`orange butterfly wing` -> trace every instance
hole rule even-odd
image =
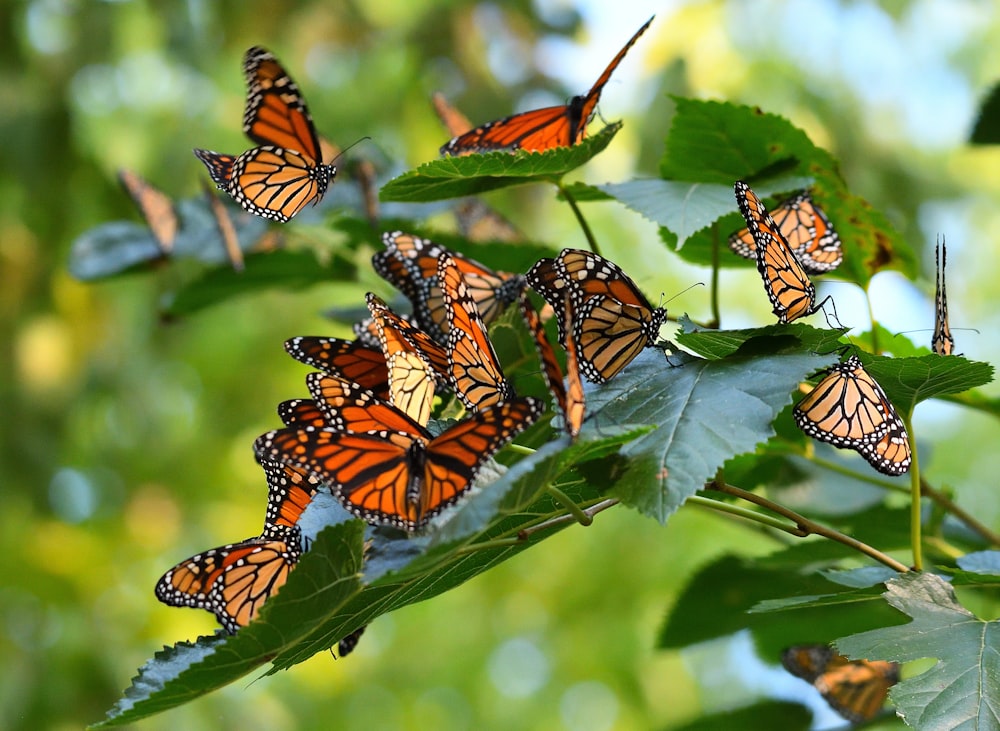
[[[306,376],[307,387],[320,410],[326,418],[328,429],[361,433],[387,431],[399,431],[424,436],[424,428],[400,410],[353,383],[322,373],[311,373]]]
[[[423,430],[407,432],[392,431],[364,434],[330,430],[286,429],[269,432],[258,439],[254,447],[261,458],[301,466],[313,472],[331,487],[344,506],[358,516],[372,523],[388,524],[410,531],[421,529],[431,517],[458,500],[470,487],[483,463],[496,451],[538,418],[542,407],[535,399],[524,398],[490,408],[455,425],[433,439]]]
[[[861,723],[872,719],[880,712],[887,698],[889,689],[900,680],[900,669],[898,663],[885,661],[849,660],[828,646],[817,644],[790,647],[783,651],[781,659],[783,665],[790,673],[813,684],[832,708],[853,723]]]
[[[322,163],[322,156],[320,143],[304,99],[295,82],[270,52],[257,46],[249,48],[245,55],[243,68],[248,88],[247,99],[244,114],[243,128],[248,137],[259,145],[270,145],[298,152],[308,158],[312,164]]]
[[[566,388],[563,382],[563,373],[554,351],[548,340],[543,324],[536,310],[528,298],[527,293],[522,293],[519,304],[522,316],[533,339],[542,368],[542,372],[548,387],[561,411],[566,412],[567,404]]]
[[[227,632],[233,633],[250,622],[256,616],[264,602],[276,593],[287,579],[288,572],[297,564],[300,553],[298,529],[285,529],[284,539],[258,537],[208,550],[183,561],[165,573],[154,588],[157,598],[168,605],[203,608],[214,613]],[[275,527],[274,533],[281,532]]]
[[[909,441],[905,426],[879,384],[866,372],[857,356],[853,355],[843,362],[833,366],[810,393],[805,396],[793,409],[793,416],[798,426],[809,436],[837,447],[854,449],[878,471],[893,476],[906,473],[911,461]]]
[[[177,215],[170,198],[133,171],[123,169],[118,172],[119,180],[138,208],[150,229],[162,252],[169,253],[173,247],[179,225]]]
[[[319,407],[316,401],[311,399],[294,399],[281,402],[277,408],[277,413],[286,427],[301,427],[324,428],[328,426],[327,417]]]
[[[288,340],[284,344],[286,351],[297,360],[331,375],[353,382],[384,400],[388,398],[388,372],[384,355],[381,350],[356,342],[316,336],[299,336]]]
[[[585,397],[578,356],[573,325],[573,308],[571,299],[567,297],[564,302],[564,319],[566,324],[567,334],[565,345],[567,357],[567,377],[566,400],[564,408],[565,428],[571,439],[575,439],[580,432],[585,415]]]
[[[804,191],[778,204],[771,213],[774,222],[807,273],[819,274],[835,270],[842,263],[843,255],[840,239],[826,215],[813,201],[808,191]],[[729,237],[730,249],[744,258],[755,259],[757,247],[749,228],[744,228]]]
[[[527,281],[552,307],[558,318],[560,341],[565,348],[569,335],[564,315],[567,297],[574,309],[573,337],[581,373],[591,381],[602,383],[616,375],[646,347],[653,345],[668,312],[662,307],[653,307],[631,279],[613,262],[590,252],[565,248],[555,259],[541,259],[528,272]]]
[[[295,528],[304,511],[309,505],[321,485],[316,478],[300,468],[269,461],[262,461],[262,466],[266,474],[269,491],[264,530],[261,537],[276,540],[283,538],[286,534],[283,529]]]
[[[468,408],[477,411],[511,399],[514,395],[513,390],[503,373],[485,325],[479,314],[477,306],[465,283],[465,279],[450,255],[442,254],[438,261],[437,277],[442,291],[449,322],[447,351],[449,356],[451,381],[456,394]]]

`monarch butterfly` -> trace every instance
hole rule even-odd
[[[943,241],[940,245],[936,246],[936,280],[935,303],[936,311],[935,326],[932,341],[932,350],[939,355],[951,355],[954,350],[954,339],[951,333],[948,321],[945,281],[946,253],[946,247]]]
[[[830,706],[852,723],[860,723],[873,719],[883,708],[890,688],[900,680],[900,667],[898,663],[885,661],[849,660],[828,646],[819,644],[788,647],[782,652],[781,663],[790,673],[813,684]]]
[[[254,445],[261,459],[275,460],[307,469],[328,485],[347,509],[370,523],[391,525],[409,531],[422,529],[434,515],[455,502],[469,490],[483,463],[498,450],[535,421],[542,412],[540,401],[524,397],[486,409],[450,427],[436,437],[417,424],[400,431],[387,430],[366,434],[326,429],[282,429],[262,435]]]
[[[585,411],[585,400],[576,352],[575,343],[571,337],[567,338],[567,383],[563,384],[563,374],[553,349],[549,343],[543,326],[537,312],[524,293],[520,300],[521,312],[529,331],[533,337],[546,382],[564,417],[564,425],[571,438],[575,438],[580,431]],[[564,319],[570,332],[572,331],[572,308],[568,297],[564,304]]]
[[[832,367],[811,392],[804,397],[793,409],[793,417],[800,428],[809,436],[837,447],[855,449],[878,471],[893,476],[905,473],[910,466],[910,449],[905,426],[880,386],[864,369],[859,358],[853,355],[846,360]]]
[[[181,562],[166,572],[155,585],[156,598],[169,605],[201,608],[213,612],[227,633],[234,633],[256,617],[263,603],[279,590],[298,561],[302,551],[302,535],[296,523],[318,488],[318,483],[302,469],[264,460],[262,464],[269,484],[269,497],[264,529],[260,536],[204,551]]]
[[[444,253],[450,255],[465,278],[468,291],[476,303],[484,323],[488,326],[511,304],[517,299],[524,286],[523,275],[494,271],[476,261],[426,239],[396,231],[383,234],[383,241],[387,251],[377,253],[372,259],[376,272],[399,289],[412,302],[416,324],[441,344],[447,341],[448,317],[437,275],[438,259]]]
[[[439,149],[442,155],[461,155],[499,150],[514,151],[518,150],[543,151],[562,146],[570,146],[578,143],[584,138],[586,127],[594,113],[602,91],[614,71],[632,46],[653,21],[652,16],[632,37],[611,61],[586,95],[572,97],[568,104],[543,108],[517,114],[481,125],[448,141]]]
[[[394,316],[385,303],[372,293],[368,293],[366,301],[378,331],[387,366],[389,391],[389,402],[419,424],[426,425],[429,419],[435,391],[436,376],[428,359],[406,336]]]
[[[554,259],[540,259],[528,272],[527,281],[553,308],[557,315],[561,344],[566,347],[568,336],[565,314],[567,297],[574,312],[572,332],[581,373],[592,382],[603,383],[617,374],[646,347],[653,344],[667,313],[663,307],[653,307],[631,279],[614,263],[596,254],[581,250],[565,249]]]
[[[241,271],[245,268],[243,253],[233,221],[225,206],[209,185],[204,184],[203,188],[218,229],[224,248],[232,266],[235,271]]]
[[[812,274],[819,274],[832,271],[839,266],[844,256],[840,239],[826,215],[814,202],[808,191],[802,191],[778,204],[771,213],[779,231],[786,240],[805,271]],[[756,259],[756,243],[748,227],[729,236],[730,249],[744,258]]]
[[[390,326],[402,340],[408,342],[430,365],[435,376],[436,384],[440,389],[449,385],[449,359],[446,349],[405,317],[394,312],[376,295],[369,292],[366,296],[366,303],[373,314],[372,325],[379,338],[379,347],[382,347],[381,341],[382,337],[376,320],[380,319],[382,327]]]
[[[388,399],[388,373],[385,358],[380,348],[362,344],[358,342],[315,336],[298,336],[285,341],[284,346],[287,352],[296,360],[335,376],[358,383],[361,387],[372,391],[382,399]]]
[[[449,361],[451,382],[456,394],[466,407],[476,411],[511,399],[514,395],[513,389],[505,377],[477,306],[466,284],[466,280],[453,258],[448,253],[441,253],[437,263],[437,280],[441,290],[449,327],[447,350]]]
[[[757,268],[763,280],[773,311],[780,323],[789,323],[796,319],[815,313],[821,307],[815,304],[815,288],[781,231],[760,200],[744,181],[737,181],[734,186],[737,202],[756,245]]]
[[[118,173],[118,179],[141,213],[160,249],[164,254],[169,253],[173,248],[179,224],[177,215],[170,198],[133,171],[122,169]]]
[[[285,223],[310,202],[319,203],[337,172],[336,165],[323,163],[322,147],[304,100],[296,84],[271,53],[259,47],[251,47],[244,56],[244,73],[249,86],[243,124],[244,132],[259,145],[235,157],[197,148],[194,153],[206,166],[214,182],[246,210],[265,218]]]

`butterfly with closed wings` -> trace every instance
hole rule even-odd
[[[908,437],[904,424],[879,384],[865,371],[859,358],[853,354],[846,360],[833,366],[812,390],[793,408],[793,416],[798,426],[809,436],[837,447],[855,450],[878,471],[891,476],[901,475],[908,471],[911,459]]]
[[[843,251],[840,239],[826,215],[814,201],[809,191],[801,191],[777,205],[770,213],[778,229],[785,238],[805,271],[811,274],[827,273],[837,268],[843,260]],[[749,228],[744,228],[728,237],[730,248],[738,255],[748,259],[756,259],[757,245]]]
[[[543,258],[532,267],[526,276],[531,287],[546,300],[556,313],[561,344],[565,347],[570,333],[565,318],[566,307],[571,307],[573,312],[572,335],[581,372],[591,382],[603,383],[616,375],[646,347],[654,345],[660,328],[667,315],[666,309],[652,306],[632,280],[615,263],[588,251],[565,248],[555,259]]]

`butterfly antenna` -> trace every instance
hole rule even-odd
[[[352,148],[362,142],[367,140],[371,140],[371,136],[363,136],[342,150],[330,161],[329,165],[331,165],[346,154]]]

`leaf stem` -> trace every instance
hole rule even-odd
[[[921,477],[920,482],[921,494],[940,506],[981,536],[992,545],[1000,546],[1000,535],[989,528],[966,511],[943,493],[931,486]],[[813,456],[808,458],[818,466],[823,468],[881,488],[890,491],[908,494],[912,493],[912,487],[859,473],[849,468],[834,462],[818,457]]]
[[[561,505],[583,526],[590,526],[593,522],[593,517],[581,508],[560,489],[551,484],[546,487],[547,492]]]
[[[594,254],[601,255],[598,244],[575,199],[566,187],[564,187],[561,182],[556,183],[560,191],[571,208],[579,223],[588,242],[590,249]]]
[[[687,497],[685,504],[692,504],[715,511],[729,514],[792,534],[798,537],[804,537],[808,533],[803,533],[800,527],[791,525],[786,522],[755,510],[697,495]]]
[[[922,526],[921,495],[921,485],[916,440],[912,435],[914,434],[911,421],[912,409],[902,419],[910,442],[911,456],[911,462],[909,471],[911,488],[911,524],[910,528],[912,557],[912,565],[915,570],[922,571],[923,565],[921,532]]]
[[[528,456],[532,455],[536,453],[535,449],[514,443],[510,443],[507,448],[511,451],[519,454]]]
[[[813,521],[793,511],[763,497],[717,480],[706,484],[706,489],[718,491],[738,497],[772,511],[794,522],[804,537],[811,534],[819,535],[833,540],[863,553],[891,568],[902,573],[909,571],[907,567],[884,553],[852,537]]]
[[[721,326],[721,319],[719,305],[719,232],[717,223],[711,227],[712,235],[712,253],[711,270],[710,293],[710,302],[712,317],[710,327],[715,330]]]
[[[522,529],[517,535],[518,541],[524,541],[533,534],[546,528],[565,523],[577,521],[577,517],[569,513],[551,518],[532,526]],[[592,521],[593,517],[597,514],[618,504],[619,500],[616,498],[608,498],[596,503],[588,508],[582,510]]]

